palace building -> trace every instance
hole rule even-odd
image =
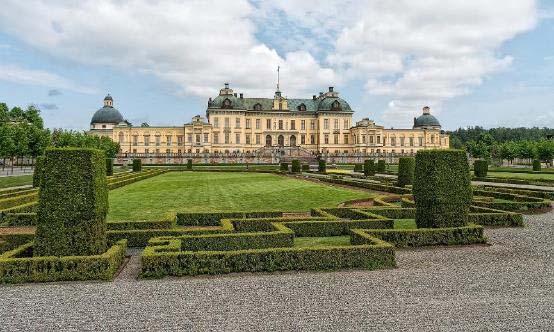
[[[278,88],[273,98],[247,98],[241,93],[237,94],[226,83],[217,96],[208,100],[205,118],[199,115],[193,117],[191,122],[178,126],[132,126],[113,105],[113,98],[109,95],[104,98],[104,106],[95,112],[90,123],[90,134],[106,136],[119,143],[122,154],[149,155],[168,154],[172,155],[189,154],[203,154],[254,153],[271,149],[295,148],[309,151],[315,154],[388,154],[412,154],[421,149],[449,148],[449,137],[441,131],[441,124],[430,112],[429,107],[423,107],[423,114],[414,119],[413,127],[409,129],[387,129],[366,118],[353,124],[352,119],[353,111],[348,103],[331,86],[326,93],[321,92],[307,99],[286,99]]]

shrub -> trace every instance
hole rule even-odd
[[[385,160],[378,160],[377,167],[376,171],[378,172],[376,173],[384,173],[386,170],[386,165]]]
[[[292,164],[291,169],[292,173],[300,173],[301,171],[301,164],[299,160],[292,160]]]
[[[111,158],[106,158],[106,176],[113,176],[113,167],[114,167],[113,163],[113,159]]]
[[[261,211],[255,212],[225,212],[203,213],[176,213],[176,219],[177,225],[186,226],[219,226],[222,219],[237,218],[263,218],[282,217],[283,213],[279,211]]]
[[[363,172],[363,165],[359,163],[355,163],[357,164],[354,164],[354,172]]]
[[[33,176],[33,187],[37,188],[40,187],[40,183],[42,176],[44,160],[44,156],[38,156],[35,161],[35,166]]]
[[[33,212],[28,212],[24,213],[9,213],[5,214],[2,218],[2,222],[6,223],[9,226],[32,226],[36,225],[37,221],[37,214]]]
[[[364,175],[368,176],[372,176],[375,175],[376,172],[374,160],[365,160],[364,163]]]
[[[398,179],[397,186],[402,187],[413,184],[413,180],[415,167],[415,158],[410,158],[405,157],[403,158],[399,158]]]
[[[189,170],[192,170],[193,166],[193,164],[192,159],[188,159],[187,162],[187,167],[185,167]]]
[[[308,164],[302,164],[301,167],[302,172],[309,172],[310,170],[310,165]]]
[[[533,160],[532,167],[533,171],[541,171],[541,164],[540,160]]]
[[[321,173],[325,173],[326,171],[326,161],[324,160],[319,160],[318,165],[318,171]]]
[[[488,162],[485,160],[475,160],[474,163],[474,175],[479,178],[484,178],[487,176],[488,170]]]
[[[37,200],[38,195],[38,191],[34,190],[33,192],[27,193],[13,197],[9,197],[1,199],[0,200],[0,210],[3,210],[17,207],[18,206],[34,202]]]
[[[146,220],[144,221],[113,221],[107,223],[107,230],[125,230],[148,229],[172,229],[175,225],[175,219],[171,220],[149,221]]]
[[[46,158],[44,164],[44,176],[39,193],[39,202],[37,228],[33,255],[38,256],[59,256],[94,255],[103,253],[106,249],[106,217],[108,209],[108,193],[106,179],[105,154],[102,150],[67,148],[52,148],[46,150]]]
[[[466,153],[461,150],[419,150],[416,155],[415,175],[413,188],[413,192],[416,205],[416,221],[418,228],[453,227],[467,225],[469,207],[472,200],[472,193],[469,169]]]
[[[133,159],[132,164],[132,168],[133,172],[140,172],[142,169],[142,160],[140,159]]]
[[[288,172],[288,163],[282,162],[280,165],[280,171],[283,171]]]

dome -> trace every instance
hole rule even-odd
[[[109,93],[104,99],[106,102],[106,100],[110,100],[113,101],[113,99]]]
[[[113,107],[109,106],[105,106],[95,112],[91,120],[91,124],[100,123],[106,123],[117,124],[124,121],[123,117],[119,111]]]
[[[414,118],[414,128],[430,127],[435,128],[440,128],[441,126],[437,118],[430,114],[430,111],[429,107],[424,107],[422,115],[416,118]]]

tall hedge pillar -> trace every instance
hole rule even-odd
[[[413,188],[413,192],[416,205],[416,221],[418,228],[456,227],[467,225],[469,209],[472,198],[472,193],[468,160],[465,152],[461,150],[423,150],[416,153],[415,174]]]
[[[33,176],[33,187],[37,188],[40,187],[40,184],[43,173],[44,156],[38,156],[35,161],[35,164]]]
[[[367,176],[371,176],[375,175],[375,165],[374,160],[365,160],[364,163],[364,175]]]
[[[54,256],[93,255],[105,252],[107,243],[106,232],[106,217],[108,210],[108,196],[105,155],[103,151],[92,149],[54,148],[46,151],[43,169],[44,174],[39,195],[39,202],[37,228],[34,247],[34,256]]]
[[[397,184],[399,187],[403,187],[407,185],[412,185],[414,176],[415,166],[415,159],[410,157],[403,157],[399,159],[398,177]]]
[[[113,171],[114,163],[112,158],[106,158],[106,175],[109,176],[113,176]]]

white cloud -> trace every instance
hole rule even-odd
[[[29,1],[9,0],[3,2],[3,9],[0,13],[0,28],[47,52],[87,64],[106,65],[149,73],[176,84],[178,93],[207,97],[213,95],[227,80],[248,94],[261,93],[272,95],[275,87],[277,65],[287,69],[282,72],[282,81],[287,93],[294,95],[312,90],[314,84],[334,83],[335,77],[331,69],[322,68],[308,52],[298,51],[280,56],[275,50],[255,39],[256,27],[251,19],[255,9],[247,0],[233,1],[149,1],[145,0],[127,1],[88,0],[76,2],[58,1]]]
[[[70,80],[53,73],[41,70],[28,69],[15,65],[0,65],[0,80],[3,80],[20,84],[25,84],[49,87],[73,91],[87,94],[96,93],[96,90],[92,88],[80,85]]]

